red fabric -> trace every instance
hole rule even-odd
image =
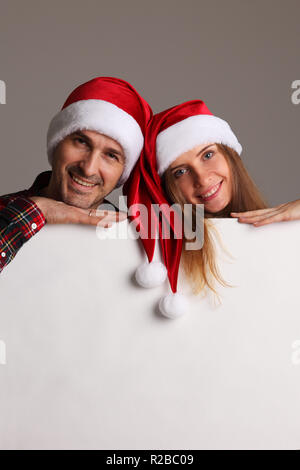
[[[165,214],[160,221],[152,209],[152,204],[166,205],[170,207],[166,196],[161,185],[161,181],[157,172],[156,155],[156,140],[159,133],[171,126],[191,116],[202,114],[213,115],[202,100],[192,100],[179,105],[174,106],[155,115],[151,120],[146,131],[144,148],[138,161],[131,175],[123,187],[123,192],[127,197],[128,207],[134,204],[142,204],[146,205],[148,213],[154,217],[155,226],[159,228],[160,242],[163,258],[168,273],[168,277],[172,291],[175,293],[177,289],[178,274],[182,249],[182,217],[175,215],[177,221],[181,226],[181,233],[176,233],[176,227],[172,222],[169,224],[166,211],[161,211]],[[149,227],[148,228],[148,234],[146,225],[141,218],[132,214],[129,218],[139,225],[142,242],[149,261],[152,262],[155,246],[155,238],[150,238]],[[168,223],[170,228],[171,238],[168,239],[163,237]]]
[[[62,108],[63,109],[73,103],[82,100],[97,99],[107,101],[117,106],[132,116],[138,123],[143,133],[144,133],[146,124],[152,115],[152,111],[149,105],[129,83],[124,80],[112,77],[97,77],[79,86],[69,95]],[[137,99],[141,105],[137,107]]]
[[[35,202],[29,199],[30,196],[36,195],[38,190],[47,185],[50,179],[51,171],[47,171],[38,175],[30,188],[28,189],[0,196],[0,272],[10,263],[24,243],[34,236],[46,223],[45,217]]]

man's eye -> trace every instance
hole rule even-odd
[[[108,155],[112,158],[117,160],[118,162],[118,158],[116,154],[110,152],[106,154]]]
[[[178,170],[177,170],[173,173],[175,177],[176,178],[177,178],[183,175],[186,171],[187,170],[183,168]]]
[[[212,156],[214,152],[210,151],[211,152],[206,152],[208,153],[204,154],[204,157],[208,156],[206,155],[211,155]],[[209,159],[210,159],[210,158],[209,157]]]
[[[79,137],[75,137],[74,140],[75,141],[76,141],[81,144],[86,145],[87,145],[87,142],[83,139]]]

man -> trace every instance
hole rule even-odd
[[[61,110],[51,121],[47,136],[47,145],[48,159],[53,171],[46,171],[38,175],[30,189],[0,196],[0,272],[14,257],[23,244],[37,233],[46,223],[55,224],[63,224],[67,223],[109,226],[109,222],[123,220],[126,214],[112,211],[96,211],[101,204],[107,202],[105,198],[111,191],[125,182],[139,157],[143,147],[146,127],[152,115],[152,111],[149,105],[130,84],[123,80],[110,77],[97,77],[77,87],[68,97]]]

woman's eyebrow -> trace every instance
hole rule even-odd
[[[209,148],[213,145],[215,144],[210,144],[203,149],[198,152],[197,156],[198,156]]]
[[[209,145],[204,148],[205,149],[200,150],[196,156],[198,156],[209,148],[215,144],[209,144]],[[183,162],[183,164],[175,166],[175,167],[170,168],[171,170],[172,171],[179,167],[181,167],[185,164]]]

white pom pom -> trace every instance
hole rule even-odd
[[[168,318],[173,318],[171,319],[177,318],[183,315],[187,312],[188,308],[188,302],[185,296],[181,294],[177,293],[171,293],[161,298],[159,304],[159,308],[162,315]]]
[[[145,288],[150,288],[158,286],[162,284],[166,279],[167,275],[167,271],[165,265],[160,262],[152,262],[150,263],[146,262],[137,268],[135,275],[136,280],[138,284]]]

